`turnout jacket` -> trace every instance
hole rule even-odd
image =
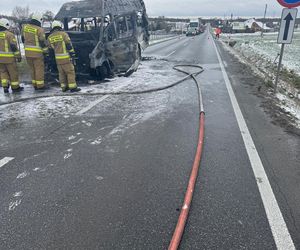
[[[57,30],[53,32],[52,32],[48,38],[48,45],[51,49],[55,50],[54,51],[56,62],[59,65],[70,63],[71,59],[75,54],[75,52],[71,41],[69,36],[66,32],[58,30]]]
[[[48,48],[46,42],[45,32],[44,32],[43,28],[33,24],[25,24],[24,26],[23,24],[22,35],[22,39],[24,43],[26,57],[31,58],[38,58],[43,57],[44,54],[48,53]]]
[[[7,30],[3,30],[5,31],[0,31],[0,63],[7,63],[7,64],[15,62],[16,58],[21,58],[21,55],[19,50],[18,47],[15,35],[11,32]]]

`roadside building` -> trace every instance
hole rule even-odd
[[[178,33],[182,33],[186,31],[188,26],[188,23],[184,22],[176,22],[174,27],[173,27],[171,31]]]
[[[244,22],[244,23],[246,27],[246,29],[250,29],[253,32],[262,32],[260,31],[268,32],[272,31],[272,29],[268,27],[267,26],[267,25],[254,19],[253,17],[252,19],[250,19]]]
[[[246,31],[246,26],[244,22],[233,22],[231,26],[232,26],[232,33],[245,33]]]

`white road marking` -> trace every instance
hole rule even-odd
[[[166,57],[170,57],[172,55],[176,52],[176,50],[170,53],[171,54],[166,55]]]
[[[100,98],[96,100],[89,105],[83,109],[76,113],[76,115],[82,115],[87,112],[100,103],[110,97],[112,96],[110,95],[105,95]],[[115,88],[114,92],[118,92],[119,91],[123,88],[125,87],[123,86]]]
[[[100,98],[101,99],[96,100],[89,105],[83,109],[76,113],[76,115],[82,115],[88,111],[90,110],[101,102],[105,100],[109,97],[111,96],[108,95],[106,95]]]
[[[269,181],[263,165],[256,148],[242,113],[235,95],[230,81],[224,66],[219,52],[213,39],[213,42],[223,75],[230,98],[240,130],[248,155],[256,180],[261,180],[260,182],[256,182],[258,186],[261,197],[269,223],[276,245],[278,250],[294,250],[295,248],[293,241],[287,227],[275,196]]]
[[[14,159],[13,157],[6,157],[0,160],[0,168],[1,168],[8,163]]]

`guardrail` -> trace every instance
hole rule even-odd
[[[178,36],[177,34],[151,34],[150,37],[150,41],[160,40],[173,37]]]

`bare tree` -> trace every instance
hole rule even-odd
[[[12,16],[18,20],[22,20],[27,19],[29,18],[30,14],[29,6],[24,7],[18,6],[17,6],[13,9],[12,14]]]
[[[49,10],[47,10],[43,15],[45,21],[53,21],[54,19],[55,14],[51,11]]]

